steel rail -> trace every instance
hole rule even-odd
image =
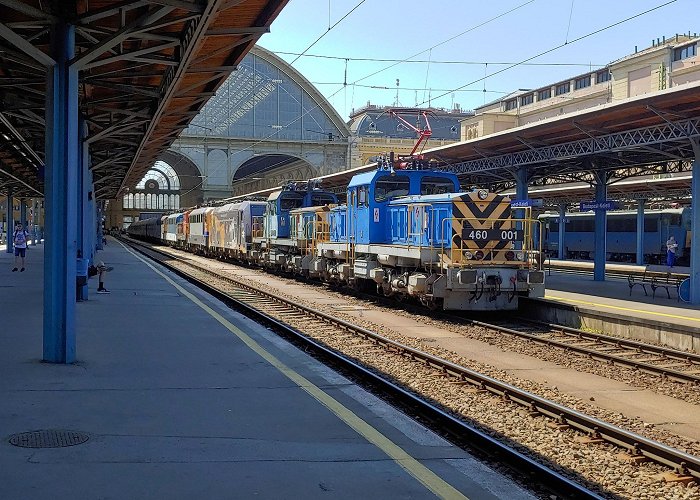
[[[583,339],[594,340],[606,344],[620,346],[632,349],[637,350],[641,353],[659,355],[674,360],[682,361],[695,364],[700,368],[700,355],[695,353],[681,351],[666,347],[653,345],[634,340],[616,337],[600,333],[586,331],[570,327],[525,318],[521,318],[522,321],[543,325],[562,333],[572,336],[576,336]]]
[[[636,369],[659,376],[687,383],[700,384],[700,375],[692,374],[626,358],[622,356],[599,351],[588,347],[579,346],[506,327],[495,324],[453,316],[448,317],[474,326],[478,326],[526,339],[540,344],[557,347],[566,351],[575,352],[590,358]],[[606,335],[583,331],[567,327],[545,323],[550,328],[554,330],[565,330],[572,335],[578,335],[587,340],[599,342],[603,345],[610,346],[615,345],[622,349],[626,348],[638,350],[640,354],[644,353],[667,357],[670,359],[695,364],[700,368],[700,356],[657,346],[652,346],[640,342],[612,337]],[[532,320],[522,320],[532,322]]]
[[[525,407],[533,414],[539,414],[555,420],[558,424],[576,429],[596,440],[602,440],[627,450],[628,454],[636,459],[647,459],[671,468],[680,476],[690,476],[700,481],[700,458],[693,456],[670,447],[546,399],[506,383],[389,339],[366,329],[308,307],[259,290],[229,277],[222,276],[213,271],[168,253],[160,252],[171,258],[175,257],[200,271],[216,276],[262,296],[273,300],[314,317],[320,318],[395,352],[432,367],[447,375]],[[488,327],[495,325],[474,321],[476,325]],[[515,331],[518,335],[524,333]]]

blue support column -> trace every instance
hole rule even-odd
[[[96,240],[95,223],[96,211],[94,195],[93,175],[89,168],[89,155],[87,155],[87,160],[85,164],[86,181],[88,188],[87,197],[88,201],[86,215],[86,219],[84,229],[84,234],[87,240],[86,244],[89,251],[89,258],[91,263],[94,263],[94,259],[96,251],[95,238]]]
[[[565,243],[566,221],[566,204],[559,204],[559,222],[558,245],[558,258],[563,261],[566,257],[565,250]]]
[[[31,238],[32,238],[31,242],[31,246],[36,246],[37,242],[38,232],[38,224],[39,204],[37,200],[33,200],[32,205],[32,212],[33,214],[32,219]]]
[[[594,259],[594,281],[605,281],[606,247],[607,219],[607,212],[603,209],[596,209],[595,213],[594,248],[595,252]],[[599,169],[594,172],[596,179],[595,191],[596,195],[595,201],[603,203],[607,198],[607,172],[603,169]]]
[[[51,52],[56,64],[48,69],[46,92],[45,218],[44,301],[43,332],[43,361],[55,363],[71,363],[75,361],[75,315],[77,190],[78,180],[77,172],[79,159],[78,100],[78,70],[68,62],[74,57],[75,45],[75,27],[59,21],[51,28]]]
[[[76,230],[77,254],[79,257],[77,263],[77,279],[80,280],[77,290],[77,300],[81,301],[88,300],[87,267],[92,254],[89,244],[89,239],[88,235],[89,231],[88,223],[89,215],[89,208],[88,193],[90,192],[89,171],[87,167],[87,145],[84,141],[86,133],[86,126],[83,120],[79,120],[79,129],[81,134],[79,143],[78,172],[77,178],[78,182],[77,197],[77,225]]]
[[[28,229],[27,226],[26,204],[26,199],[20,199],[20,213],[19,220],[22,225],[23,229]]]
[[[700,305],[700,204],[695,203],[700,195],[700,143],[696,138],[692,143],[695,155],[695,159],[692,164],[691,196],[692,202],[690,256],[690,277],[691,281],[690,292],[690,303],[696,305]]]
[[[14,253],[13,242],[14,221],[13,198],[13,191],[11,187],[7,189],[8,191],[6,203],[7,219],[7,224],[6,253]]]
[[[96,233],[96,250],[103,250],[103,244],[102,246],[103,236],[103,208],[104,206],[102,200],[95,203],[97,207]]]
[[[526,167],[520,167],[515,171],[516,189],[516,200],[528,200],[528,175]],[[515,218],[520,219],[525,219],[526,215],[526,209],[515,209]],[[524,245],[520,242],[516,242],[515,248],[520,251]],[[523,223],[516,224],[516,229],[524,229]]]
[[[645,199],[638,200],[637,215],[637,222],[636,226],[637,230],[637,241],[636,264],[639,265],[644,265],[644,238],[645,226],[644,228],[645,220],[644,215],[645,203]]]

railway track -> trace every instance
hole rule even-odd
[[[163,264],[219,296],[235,302],[255,317],[293,334],[304,342],[312,344],[323,352],[323,357],[331,357],[334,364],[350,367],[357,378],[371,377],[373,385],[380,385],[382,390],[401,400],[404,407],[416,410],[423,418],[439,423],[440,429],[462,443],[468,434],[470,442],[476,440],[485,450],[498,445],[498,455],[519,471],[538,478],[545,477],[552,472],[530,458],[497,442],[490,437],[403,389],[385,380],[363,367],[319,344],[285,323],[303,322],[303,330],[310,332],[325,332],[338,336],[354,337],[360,346],[367,349],[382,348],[433,369],[443,377],[450,378],[456,383],[473,387],[473,392],[493,395],[524,408],[530,417],[544,416],[550,419],[550,426],[557,430],[574,429],[582,434],[580,442],[589,444],[608,443],[624,450],[629,461],[635,463],[650,461],[671,469],[671,481],[700,481],[700,459],[665,445],[533,394],[506,383],[406,345],[394,341],[361,327],[331,316],[322,312],[268,293],[168,252],[151,249],[141,251],[147,254],[158,253],[185,263],[200,272],[221,279],[234,286],[234,291],[223,292],[167,263]],[[568,490],[567,495],[586,496],[594,494],[554,471],[554,476],[545,478],[545,484],[555,484],[559,494]],[[475,321],[476,325],[490,327],[496,326]]]
[[[519,323],[505,322],[482,322],[448,314],[446,318],[464,323],[489,329],[498,332],[526,339],[536,343],[553,347],[603,362],[626,367],[680,382],[695,384],[700,384],[700,355],[645,343],[543,322],[539,322],[519,318]]]

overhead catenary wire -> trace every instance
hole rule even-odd
[[[580,41],[607,30],[624,23],[652,12],[674,3],[678,0],[669,0],[669,1],[626,18],[593,31],[567,42],[563,43],[534,55],[506,67],[484,76],[483,78],[479,78],[461,86],[453,89],[438,96],[434,99],[444,97],[451,93],[465,88],[481,81],[487,78],[504,72],[540,57],[560,49],[566,46]],[[426,101],[424,101],[418,105],[425,104]]]
[[[324,37],[345,19],[364,3],[367,0],[362,0],[343,16],[335,23],[331,27],[329,24],[327,31],[322,34],[313,42],[300,54],[289,64],[292,65],[319,41]],[[329,23],[330,21],[330,2],[329,4]]]
[[[409,64],[422,64],[426,63],[435,64],[458,65],[482,65],[487,64],[497,66],[515,64],[517,61],[485,61],[463,60],[450,60],[422,59],[407,59],[358,57],[338,56],[319,54],[302,54],[295,52],[275,51],[275,54],[280,55],[299,56],[307,58],[316,58],[334,60],[358,62],[375,62],[379,63],[392,62],[397,62]],[[597,66],[605,66],[606,64],[600,63],[596,64],[591,62],[533,62],[521,64],[524,66],[539,66],[543,67],[552,66],[572,66],[589,67],[590,65]]]

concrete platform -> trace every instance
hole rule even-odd
[[[591,275],[553,271],[547,274],[545,300],[538,299],[522,300],[521,311],[532,317],[575,327],[582,327],[644,341],[653,341],[676,348],[700,353],[700,308],[677,300],[674,290],[670,300],[664,290],[657,290],[656,297],[646,296],[641,288],[635,286],[631,295],[627,280],[622,278],[609,278],[602,282],[594,281]]]
[[[0,499],[57,498],[433,498],[437,496],[483,498],[530,498],[529,493],[283,341],[264,328],[239,315],[167,272],[157,272],[112,239],[99,258],[114,268],[105,283],[112,295],[96,295],[96,279],[90,279],[90,300],[77,305],[77,364],[55,365],[41,363],[42,330],[42,245],[27,251],[27,272],[10,273],[12,255],[0,254],[0,395],[3,401],[0,416]],[[90,436],[85,444],[55,448],[18,448],[8,443],[11,434],[44,429],[74,430]]]

